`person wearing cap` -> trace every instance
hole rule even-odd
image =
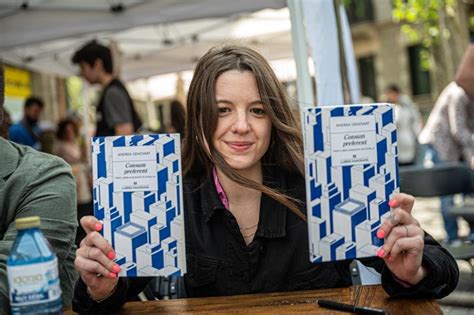
[[[74,268],[74,260],[76,247],[74,243],[77,225],[76,210],[76,190],[70,167],[61,159],[48,154],[41,153],[27,146],[17,144],[0,137],[0,314],[9,314],[9,293],[6,266],[6,262],[17,233],[14,222],[18,218],[33,216],[39,216],[41,220],[41,230],[57,255],[63,304],[66,308],[71,306],[73,288],[78,276]],[[3,120],[4,82],[3,67],[0,60],[0,126]]]
[[[429,117],[426,124],[419,137],[420,143],[424,145],[428,156],[430,156],[433,163],[439,163],[463,161],[468,164],[474,169],[474,70],[474,44],[470,44],[462,60],[454,81],[450,82],[443,90],[439,96]],[[453,206],[453,196],[445,196],[441,198],[441,211],[447,236],[446,243],[456,245],[461,244],[458,235],[458,229],[457,218],[450,213],[450,210]],[[474,232],[472,226],[469,239],[474,241]]]

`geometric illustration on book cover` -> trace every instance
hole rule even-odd
[[[376,233],[381,224],[390,213],[389,200],[399,190],[397,138],[393,107],[389,104],[327,106],[304,108],[304,130],[307,204],[310,256],[312,263],[375,256],[378,249],[383,244],[383,240],[377,238]]]
[[[141,135],[102,137],[92,137],[93,190],[94,210],[95,217],[103,222],[102,236],[110,242],[116,253],[115,262],[121,266],[120,276],[180,276],[186,273],[186,260],[185,249],[180,139],[179,134],[159,134],[155,135]]]

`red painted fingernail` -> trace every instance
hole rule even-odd
[[[96,231],[101,231],[102,229],[102,224],[98,223],[96,223],[94,227]]]
[[[111,260],[113,260],[115,257],[115,253],[112,251],[110,251],[107,255],[107,257]]]
[[[117,274],[115,273],[110,272],[108,276],[111,278],[116,278],[117,276]]]
[[[389,206],[392,208],[394,208],[398,206],[398,204],[397,200],[393,200],[395,199],[389,201]]]
[[[116,265],[113,266],[113,271],[116,273],[118,273],[120,270],[121,269],[120,266]]]
[[[383,258],[385,253],[385,252],[383,248],[379,249],[379,251],[377,252],[377,256],[381,258]]]
[[[385,234],[384,230],[380,229],[377,231],[377,237],[380,239],[384,238]]]
[[[393,259],[394,258],[390,255],[388,255],[388,261],[390,261],[390,263]]]

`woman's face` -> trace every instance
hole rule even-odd
[[[230,70],[220,75],[216,82],[216,101],[218,108],[218,122],[216,130],[213,135],[212,142],[214,147],[225,159],[228,164],[236,170],[252,170],[260,166],[260,160],[266,152],[270,143],[272,123],[269,117],[265,111],[261,100],[259,94],[255,77],[253,73],[249,71],[242,72],[235,70]]]
[[[76,136],[74,128],[74,126],[70,123],[66,125],[65,130],[65,140],[69,141],[73,141],[74,140]]]

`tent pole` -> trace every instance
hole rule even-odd
[[[306,106],[314,106],[314,96],[312,88],[308,65],[308,52],[305,38],[304,22],[303,24],[304,19],[301,1],[299,0],[287,0],[287,2],[290,14],[291,26],[292,42],[294,58],[297,72],[297,102],[299,110]]]
[[[336,23],[337,35],[337,39],[339,43],[339,61],[340,67],[341,83],[342,93],[344,104],[348,104],[352,103],[351,98],[347,72],[348,71],[346,63],[346,55],[342,32],[340,10],[339,11],[340,4],[340,0],[334,0],[333,3]]]

